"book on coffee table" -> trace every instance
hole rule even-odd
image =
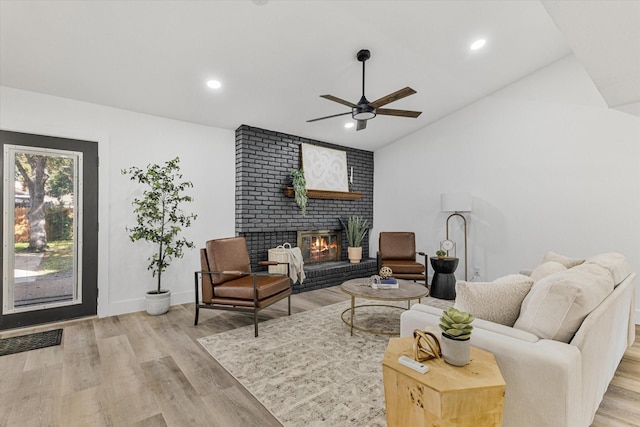
[[[383,289],[395,289],[399,288],[399,285],[396,278],[392,277],[388,277],[390,278],[384,278],[380,280],[379,288]]]

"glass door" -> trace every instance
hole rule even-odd
[[[92,191],[97,194],[97,161],[92,170],[85,165],[85,150],[73,150],[83,143],[94,149],[95,143],[6,132],[2,131],[3,141],[3,177],[2,204],[3,208],[2,275],[2,313],[0,329],[77,317],[96,313],[96,300],[97,294],[96,273],[97,222],[93,225],[85,220],[86,201],[85,174],[87,170],[91,176],[89,182],[96,186]],[[89,209],[93,222],[97,217],[97,197]],[[95,243],[86,249],[87,224]],[[12,140],[34,144],[11,144]],[[84,273],[89,260],[90,275]],[[86,254],[95,256],[87,261]],[[93,154],[98,150],[88,150]]]

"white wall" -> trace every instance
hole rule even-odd
[[[467,215],[469,231],[469,279],[476,265],[480,270],[480,279],[489,280],[538,265],[545,251],[552,250],[569,256],[584,257],[612,250],[624,254],[635,271],[640,272],[640,118],[619,111],[608,109],[583,68],[574,57],[567,57],[421,130],[375,152],[374,228],[370,251],[377,251],[377,235],[378,231],[411,230],[416,232],[418,248],[433,255],[444,238],[446,214],[440,211],[440,193],[466,191],[473,195],[473,211]],[[452,221],[458,248],[458,256],[462,258],[462,242],[457,221]],[[456,276],[464,279],[462,259]],[[640,292],[636,292],[637,310],[640,306]],[[636,311],[636,321],[640,324],[640,311]]]
[[[135,113],[122,110],[4,87],[0,87],[0,128],[5,130],[98,141],[100,161],[99,180],[99,283],[98,316],[106,316],[144,310],[144,293],[155,287],[155,280],[146,269],[146,259],[154,249],[143,242],[130,243],[125,227],[135,222],[130,201],[143,190],[119,172],[132,165],[143,167],[150,163],[161,163],[176,156],[180,157],[184,179],[193,181],[194,187],[190,193],[195,201],[188,206],[199,217],[184,234],[200,248],[207,239],[235,235],[235,132],[231,131]],[[188,251],[183,259],[175,260],[163,275],[163,286],[172,290],[172,305],[193,301],[193,272],[199,268],[198,250]]]

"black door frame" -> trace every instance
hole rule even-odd
[[[9,314],[0,314],[0,330],[15,328],[88,316],[97,314],[98,274],[98,143],[94,141],[89,141],[0,130],[0,176],[4,176],[4,145],[15,145],[83,152],[83,208],[82,237],[83,243],[82,252],[82,303],[66,306]],[[0,184],[0,209],[4,209],[4,188]],[[0,244],[0,254],[4,258],[4,248]],[[0,266],[0,277],[3,276],[3,262]],[[2,305],[3,293],[0,291],[0,308]]]

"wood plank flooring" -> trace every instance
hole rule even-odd
[[[164,426],[262,426],[282,426],[279,422],[208,354],[197,342],[197,338],[252,324],[252,316],[242,313],[207,310],[201,310],[199,326],[193,327],[194,308],[192,303],[173,307],[165,316],[152,317],[142,312],[101,319],[94,318],[60,323],[54,326],[64,327],[63,342],[58,346],[0,357],[0,426],[135,426],[139,427]],[[640,426],[640,327],[636,327],[638,339],[625,355],[596,416],[593,426]],[[348,296],[336,287],[292,295],[292,314],[346,300]],[[286,300],[260,312],[261,321],[286,315]],[[1,332],[1,338],[52,329],[53,325]]]

